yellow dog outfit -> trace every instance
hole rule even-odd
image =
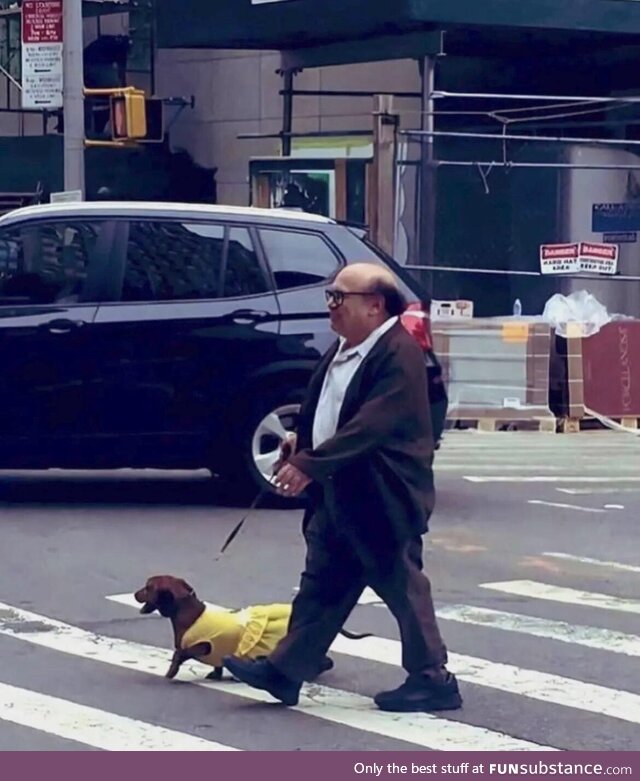
[[[215,611],[207,608],[182,637],[181,648],[186,649],[200,642],[209,642],[212,647],[211,653],[197,659],[202,663],[215,667],[223,667],[222,657],[229,655],[247,659],[253,659],[270,654],[286,633],[292,609],[290,604],[253,605],[237,612]]]

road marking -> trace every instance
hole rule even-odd
[[[602,494],[606,495],[611,494],[616,495],[622,493],[636,493],[640,492],[640,487],[636,488],[623,487],[613,488],[597,488],[584,489],[578,489],[556,488],[555,491],[572,495],[591,495]]]
[[[438,619],[447,620],[540,637],[630,656],[640,656],[640,637],[634,635],[600,628],[570,624],[562,621],[557,621],[466,605],[450,605],[437,610]]]
[[[612,477],[580,476],[575,477],[569,476],[506,476],[502,475],[492,476],[487,476],[469,475],[462,478],[468,481],[475,483],[506,482],[539,483],[549,482],[550,483],[626,483],[631,482],[636,483],[640,483],[640,477],[635,476],[623,477],[618,476]]]
[[[512,665],[492,662],[481,658],[449,653],[449,666],[459,679],[465,682],[515,694],[541,701],[614,717],[640,724],[640,695],[608,688],[556,675],[543,673]],[[397,640],[376,637],[352,640],[339,636],[332,645],[332,651],[346,655],[396,666],[400,665],[401,645]],[[213,609],[219,606],[211,605]]]
[[[596,559],[587,557],[583,557],[560,552],[543,552],[543,556],[578,562],[586,564],[620,570],[640,573],[640,566],[617,562]]]
[[[6,721],[107,751],[236,751],[237,749],[191,735],[65,700],[6,684],[0,683],[0,720]]]
[[[591,513],[606,513],[606,510],[599,508],[592,508],[581,506],[563,503],[550,502],[542,500],[528,500],[528,504],[537,505],[561,509],[567,509]]]
[[[583,591],[526,580],[501,582],[480,584],[480,588],[531,598],[581,606],[611,610],[628,613],[640,614],[640,601],[603,594]]]
[[[552,751],[556,749],[514,737],[482,727],[478,727],[424,713],[416,714],[386,713],[377,709],[370,698],[348,692],[314,684],[304,686],[300,705],[292,710],[311,717],[437,750],[507,751],[511,750]],[[0,634],[63,653],[112,665],[141,673],[164,676],[171,657],[171,651],[120,639],[102,636],[74,626],[5,604],[0,603]],[[233,681],[216,682],[203,680],[203,676],[211,669],[197,663],[187,663],[181,668],[180,678],[193,684],[215,692],[261,702],[273,702],[268,694]],[[628,705],[623,697],[620,703]]]

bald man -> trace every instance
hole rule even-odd
[[[382,598],[398,622],[402,646],[402,664],[409,676],[399,688],[375,695],[377,707],[390,711],[434,711],[460,708],[462,701],[455,678],[446,668],[447,655],[436,621],[429,580],[422,570],[422,541],[434,503],[433,476],[433,441],[427,397],[425,361],[421,349],[398,320],[407,305],[390,271],[373,264],[352,264],[341,271],[326,292],[331,324],[339,339],[321,361],[312,378],[300,414],[296,450],[280,468],[275,480],[281,494],[294,497],[307,489],[312,499],[302,522],[308,552],[287,635],[267,659],[250,662],[228,656],[223,662],[235,677],[289,705],[297,704],[302,681],[314,678],[328,650],[367,585]]]

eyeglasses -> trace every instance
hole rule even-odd
[[[343,304],[345,297],[350,296],[367,296],[376,295],[375,293],[370,291],[362,292],[347,292],[339,290],[329,289],[325,289],[325,297],[327,304],[338,307]]]

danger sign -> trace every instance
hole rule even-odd
[[[574,273],[579,271],[579,248],[577,243],[568,243],[566,244],[549,244],[540,246],[540,265],[542,274],[551,274]]]
[[[586,242],[579,243],[549,244],[540,246],[540,262],[542,274],[555,274],[587,272],[612,275],[617,272],[619,249],[618,244]]]
[[[580,270],[586,272],[592,272],[611,275],[616,273],[618,260],[619,248],[617,244],[609,244],[581,242],[579,248]]]

